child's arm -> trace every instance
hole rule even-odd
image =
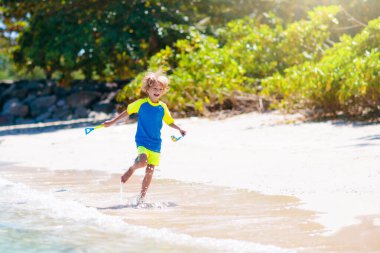
[[[128,116],[127,110],[124,110],[123,112],[118,115],[114,118],[110,120],[106,121],[103,123],[105,127],[107,127],[111,126],[116,123],[120,120]]]
[[[169,126],[175,129],[179,130],[179,131],[183,137],[184,136],[186,135],[186,131],[182,129],[174,123],[170,124]]]

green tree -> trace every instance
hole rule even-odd
[[[16,74],[16,69],[11,60],[10,53],[9,54],[10,42],[5,38],[1,38],[0,36],[0,80],[8,79],[13,78]]]
[[[166,24],[172,22],[179,24],[187,24],[184,16],[170,10],[158,1],[74,1],[47,1],[43,3],[39,1],[8,1],[8,21],[17,16],[20,20],[25,20],[27,24],[20,32],[18,44],[14,51],[14,61],[21,65],[26,65],[30,70],[37,66],[44,69],[48,78],[57,70],[62,74],[63,80],[69,80],[71,72],[80,69],[88,80],[96,75],[105,78],[109,75],[115,78],[127,78],[133,76],[133,71],[140,71],[148,57],[162,46],[170,41],[160,40],[160,36],[174,40],[178,37],[166,35],[175,30]]]
[[[81,71],[87,79],[98,77],[114,79],[115,78],[124,79],[132,77],[145,68],[147,62],[150,56],[166,46],[171,45],[177,40],[186,37],[189,26],[196,26],[205,31],[211,31],[211,27],[242,14],[233,9],[235,1],[221,0],[204,1],[198,0],[163,0],[137,0],[131,1],[109,0],[105,1],[97,0],[49,0],[45,1],[33,0],[24,1],[20,0],[3,1],[3,19],[9,30],[19,31],[18,45],[14,50],[14,60],[20,67],[25,66],[30,70],[41,66],[49,79],[56,70],[61,74],[62,80],[70,81],[72,71]],[[249,14],[246,9],[243,14]]]
[[[258,21],[265,20],[265,15],[270,11],[287,22],[305,18],[311,8],[321,4],[341,4],[347,13],[343,14],[345,18],[339,19],[341,27],[333,32],[332,37],[346,31],[346,27],[354,27],[350,31],[356,31],[363,28],[352,17],[365,23],[379,13],[380,3],[376,0],[354,0],[350,1],[338,0],[316,0],[306,1],[296,0],[264,1],[238,0],[161,0],[101,0],[1,0],[0,18],[9,30],[19,32],[18,45],[14,50],[14,61],[21,67],[26,67],[31,70],[41,66],[49,79],[54,72],[58,71],[64,80],[70,79],[72,71],[81,71],[86,78],[93,78],[124,79],[132,77],[145,68],[149,58],[161,49],[171,45],[177,40],[185,38],[191,25],[210,36],[221,26],[234,19],[249,15]]]

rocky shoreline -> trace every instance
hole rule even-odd
[[[64,88],[59,86],[56,81],[36,80],[34,81],[0,82],[0,125],[4,126],[24,124],[48,123],[50,122],[69,121],[81,119],[88,119],[91,121],[97,121],[108,117],[116,112],[117,108],[117,104],[115,98],[118,92],[128,81],[107,82],[81,81],[74,81],[69,88]]]

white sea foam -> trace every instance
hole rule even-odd
[[[21,183],[15,183],[0,177],[0,185],[1,193],[6,195],[8,201],[14,200],[16,204],[25,208],[29,208],[39,212],[56,220],[69,220],[78,224],[88,226],[96,226],[100,229],[108,232],[128,234],[139,238],[143,237],[158,242],[163,242],[175,246],[195,248],[200,251],[221,252],[295,252],[295,250],[289,249],[284,249],[273,246],[244,241],[228,239],[219,239],[204,237],[195,237],[181,233],[177,233],[166,228],[160,229],[154,229],[141,226],[131,225],[124,222],[121,217],[107,215],[98,211],[95,207],[87,207],[76,201],[59,199],[51,192],[43,192],[35,190]]]

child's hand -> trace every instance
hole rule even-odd
[[[108,127],[113,125],[114,123],[114,121],[113,120],[109,120],[107,121],[106,121],[103,123],[105,127]]]
[[[182,129],[179,129],[180,132],[182,136],[185,136],[186,135],[186,131]]]

